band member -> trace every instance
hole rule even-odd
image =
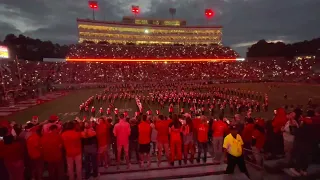
[[[108,116],[109,115],[111,114],[111,109],[109,108],[108,107],[106,112]]]
[[[100,107],[99,112],[100,116],[103,116],[103,111],[102,107]]]
[[[94,106],[92,106],[91,110],[91,114],[94,118],[95,116],[95,110]]]
[[[172,115],[173,113],[173,109],[174,111],[172,103],[169,108],[169,114]]]
[[[180,110],[181,114],[184,114],[184,108],[181,108],[181,112]]]

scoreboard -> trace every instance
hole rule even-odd
[[[163,26],[186,26],[186,22],[185,20],[181,20],[169,19],[165,20],[147,19],[131,17],[123,17],[122,23],[132,24],[149,25],[153,25],[158,26],[156,25]]]
[[[5,59],[9,58],[9,52],[7,47],[5,46],[0,46],[0,59],[3,59],[1,58]]]

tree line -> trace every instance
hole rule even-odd
[[[10,57],[16,57],[16,56],[20,59],[24,59],[32,61],[42,61],[43,58],[65,58],[69,50],[70,45],[60,45],[56,43],[52,43],[51,41],[43,41],[39,39],[35,39],[21,35],[21,34],[17,36],[13,34],[8,34],[5,38],[0,44],[8,46],[10,53]],[[282,42],[273,43],[269,43],[264,40],[261,40],[249,47],[247,53],[247,57],[282,57],[291,58],[295,56],[302,55],[316,55],[320,56],[320,38],[319,38],[308,41],[304,41],[291,44],[286,44]],[[103,42],[99,44],[104,44]]]

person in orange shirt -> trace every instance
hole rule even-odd
[[[98,157],[100,164],[103,163],[106,168],[108,167],[108,163],[110,162],[109,152],[110,146],[110,132],[111,124],[106,120],[102,117],[101,116],[98,120],[98,123],[96,127],[96,133],[98,144],[98,151],[99,155]]]
[[[76,174],[77,180],[82,180],[82,150],[81,137],[81,133],[76,131],[75,128],[75,122],[68,122],[68,123],[65,130],[61,135],[64,147],[66,151],[66,157],[68,169],[68,172],[69,180],[73,180],[75,179],[74,172],[74,163],[76,166]]]
[[[201,123],[198,125],[197,130],[198,149],[198,153],[197,162],[200,163],[201,153],[203,152],[204,154],[203,161],[205,164],[207,159],[208,143],[208,131],[209,127],[207,122],[207,118],[205,116],[201,116]]]
[[[148,166],[149,168],[151,164],[150,159],[150,149],[151,135],[152,129],[150,125],[147,121],[147,115],[143,115],[142,117],[142,121],[138,126],[138,133],[139,131],[138,140],[139,145],[140,163],[140,167],[143,167],[144,161],[146,160],[148,164]]]
[[[223,140],[224,136],[227,132],[228,126],[227,128],[227,124],[223,121],[223,115],[220,115],[218,120],[213,122],[212,126],[213,136],[213,152],[214,156],[213,160],[215,161],[222,162],[224,158],[223,157],[223,149],[222,144],[223,146]]]
[[[58,126],[53,124],[49,128],[49,132],[46,133],[41,137],[40,142],[42,148],[43,160],[48,164],[48,168],[49,178],[51,180],[63,179],[63,175],[64,165],[62,157],[62,143],[63,143],[60,135],[59,132]]]
[[[41,130],[39,126],[34,128],[33,127],[31,134],[27,139],[26,141],[28,153],[30,159],[30,163],[32,178],[37,180],[42,179],[43,167],[44,164],[42,154],[41,146],[40,142],[40,138]]]
[[[178,118],[178,117],[175,113],[172,118],[172,122],[169,126],[170,140],[171,160],[171,165],[174,166],[174,163],[176,156],[179,161],[179,165],[181,165],[182,155],[182,138],[181,140],[182,125]]]
[[[160,165],[162,156],[162,151],[164,150],[168,161],[168,163],[170,159],[169,146],[169,125],[172,121],[169,119],[165,119],[163,115],[159,115],[159,119],[160,120],[156,121],[155,127],[158,132],[157,137],[158,158],[158,166]]]

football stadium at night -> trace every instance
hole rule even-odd
[[[245,1],[250,7],[235,11],[215,6],[208,1],[190,0],[153,0],[151,5],[160,3],[161,7],[146,8],[146,0],[137,0],[147,11],[140,15],[140,8],[124,0],[103,0],[86,2],[57,0],[53,3],[64,5],[70,16],[60,13],[63,6],[58,6],[62,26],[48,26],[47,34],[43,37],[43,27],[39,25],[36,31],[22,29],[18,36],[14,30],[2,28],[4,10],[0,7],[0,30],[8,33],[0,43],[0,180],[90,180],[167,180],[171,179],[186,180],[315,180],[320,178],[320,38],[291,44],[276,41],[268,36],[260,37],[258,33],[275,31],[267,28],[258,29],[261,21],[259,14],[262,9],[258,8],[250,15],[254,3]],[[5,6],[12,13],[13,27],[21,20],[28,22],[26,17],[33,12],[32,8],[26,8],[28,12],[23,14],[24,8],[19,8],[19,12],[10,6],[20,2],[11,3]],[[46,12],[32,17],[43,16],[50,18],[46,25],[51,23],[57,13]],[[172,18],[163,18],[163,7],[167,8]],[[98,9],[98,2],[102,4],[98,18],[94,15]],[[228,6],[235,4],[225,0],[220,2]],[[220,17],[232,14],[232,21]],[[68,45],[55,43],[54,38],[59,39]],[[132,16],[127,16],[124,7],[130,9]],[[239,17],[242,13],[249,16],[242,21]],[[247,50],[246,59],[239,57],[244,55],[241,49]],[[176,9],[180,11],[179,19],[175,17]],[[253,22],[256,13],[260,23]],[[101,18],[101,13],[110,20]],[[49,5],[51,1],[47,0],[44,4]],[[103,13],[103,6],[108,11]],[[250,26],[244,23],[249,20]],[[239,0],[235,6],[241,5]],[[112,7],[112,3],[120,3]],[[59,30],[67,32],[59,34]],[[58,8],[53,5],[50,9]]]
[[[67,57],[67,61],[82,61],[86,62],[93,61],[108,61],[115,62],[120,61],[122,62],[127,61],[162,62],[203,61],[215,62],[220,61],[235,61],[240,56],[230,48],[222,45],[222,26],[188,26],[186,20],[168,19],[150,19],[134,17],[130,17],[124,16],[121,22],[112,22],[91,20],[77,19],[79,44],[72,47]]]

